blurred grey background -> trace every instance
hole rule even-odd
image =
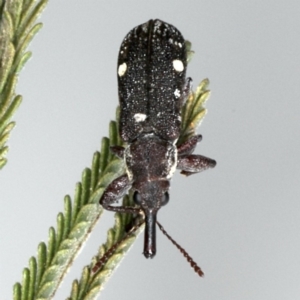
[[[196,85],[207,76],[211,80],[212,97],[207,103],[208,113],[198,131],[204,138],[195,152],[217,159],[218,164],[215,169],[187,178],[175,173],[172,183],[170,203],[159,212],[159,220],[169,232],[190,254],[205,272],[205,279],[198,278],[180,253],[162,234],[158,231],[158,252],[154,260],[147,260],[142,256],[143,238],[142,234],[102,292],[102,299],[149,299],[272,300],[294,300],[300,298],[300,86],[300,1],[143,1],[66,1],[51,1],[40,19],[45,25],[30,46],[34,56],[22,71],[17,90],[25,98],[15,117],[17,125],[9,142],[10,148],[8,165],[0,172],[1,192],[0,228],[1,252],[1,299],[11,299],[13,283],[21,280],[21,273],[31,256],[35,255],[38,243],[47,240],[48,228],[56,225],[56,214],[63,209],[63,198],[65,194],[73,195],[75,183],[81,179],[81,171],[90,164],[94,151],[99,149],[101,138],[107,135],[109,121],[114,118],[118,102],[116,67],[120,43],[130,29],[152,18],[159,18],[174,25],[191,41],[196,54],[189,66],[188,73]],[[113,213],[106,211],[63,283],[54,299],[64,299],[69,295],[72,279],[80,277],[82,267],[87,264],[105,239],[106,231],[113,223]]]

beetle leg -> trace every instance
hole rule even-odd
[[[183,88],[183,93],[182,97],[183,101],[187,101],[186,100],[188,97],[191,91],[192,87],[193,80],[189,77],[185,79],[187,80],[186,81]]]
[[[187,176],[203,171],[209,168],[212,168],[216,166],[216,161],[212,159],[199,155],[183,155],[185,156],[178,157],[178,161],[177,168],[181,170],[181,174],[183,174]]]
[[[137,213],[141,210],[139,209],[134,207],[114,206],[110,205],[116,202],[125,195],[127,191],[131,186],[131,182],[128,177],[127,174],[125,174],[121,176],[112,181],[108,186],[99,201],[102,206],[106,209],[111,211],[129,213]]]
[[[110,151],[118,157],[122,159],[123,159],[124,155],[125,148],[121,146],[111,146],[110,149]]]
[[[201,141],[202,140],[202,136],[200,135],[194,135],[178,147],[177,146],[178,156],[181,156],[193,153],[194,149],[195,150],[197,143]]]

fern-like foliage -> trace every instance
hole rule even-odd
[[[36,20],[46,5],[48,0],[34,1],[36,0],[8,0],[4,1],[0,1],[0,169],[6,164],[7,160],[6,156],[9,148],[6,144],[9,138],[11,132],[15,125],[15,122],[11,121],[12,116],[21,103],[22,97],[19,95],[15,95],[15,89],[19,73],[32,54],[31,52],[26,50],[30,42],[35,35],[42,27],[41,23],[35,24]]]
[[[31,257],[29,261],[29,267],[23,270],[23,279],[22,284],[18,283],[14,284],[14,300],[29,299],[51,299],[54,295],[58,287],[71,264],[102,212],[102,209],[99,204],[99,200],[107,185],[124,171],[123,162],[110,153],[109,148],[111,144],[116,145],[121,144],[119,138],[117,126],[116,122],[111,122],[110,127],[110,138],[102,138],[101,153],[97,151],[93,157],[91,169],[87,168],[82,172],[82,181],[76,185],[73,204],[69,195],[64,197],[64,212],[57,215],[57,228],[50,227],[49,232],[48,245],[43,242],[39,244],[37,257]]]
[[[122,145],[118,132],[118,122],[112,121],[109,127],[109,138],[102,138],[101,150],[96,152],[93,157],[91,168],[86,168],[82,174],[82,181],[76,185],[73,203],[69,195],[64,197],[64,212],[58,213],[56,230],[52,226],[49,230],[49,236],[47,245],[43,242],[38,245],[37,257],[29,258],[29,266],[23,270],[23,276],[22,283],[15,283],[13,291],[13,300],[52,299],[55,293],[72,263],[92,229],[101,215],[102,209],[99,203],[99,199],[109,183],[125,172],[123,162],[109,151],[111,145]],[[131,230],[139,217],[128,214],[116,214],[115,216],[115,226],[108,231],[107,241],[99,248],[98,252],[89,265],[84,268],[80,280],[75,280],[72,286],[70,300],[95,299],[136,238],[144,226],[139,226],[135,231]],[[207,90],[208,80],[204,80],[198,87],[195,93],[191,93],[182,110],[182,133],[178,141],[179,145],[194,134],[197,126],[205,114],[205,109],[203,105],[209,94]],[[123,198],[123,205],[133,205],[131,195]],[[95,270],[95,266],[102,260],[101,266]],[[120,112],[117,110],[117,121]]]

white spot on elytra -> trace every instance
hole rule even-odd
[[[178,43],[178,45],[181,49],[182,48],[182,44],[180,43]]]
[[[176,59],[174,60],[173,61],[173,65],[174,69],[178,72],[182,72],[184,70],[184,66],[181,60]]]
[[[127,64],[124,62],[123,64],[119,65],[118,72],[118,74],[121,78],[126,72],[127,68]]]
[[[179,98],[181,94],[180,95],[180,90],[179,89],[175,89],[174,94],[176,98]]]
[[[145,120],[147,116],[146,115],[141,113],[138,113],[134,115],[134,118],[136,122],[140,122],[145,121]]]

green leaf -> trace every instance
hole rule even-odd
[[[71,295],[68,299],[67,297],[67,300],[76,300],[78,299],[79,287],[77,279],[76,281],[75,279],[72,285]]]
[[[109,150],[110,143],[108,138],[104,137],[102,140],[101,147],[100,167],[101,174],[102,173],[103,173],[107,165],[109,156],[110,148]]]
[[[30,282],[30,273],[29,269],[25,268],[24,268],[23,272],[22,289],[22,295],[21,299],[24,300],[28,299],[27,298],[28,291]]]
[[[15,97],[15,91],[18,75],[18,74],[31,56],[31,52],[26,50],[32,39],[41,28],[43,24],[34,24],[37,18],[47,3],[46,0],[37,1],[35,0],[9,0],[0,3],[0,67],[0,135],[5,143],[0,146],[6,148],[5,144],[7,141],[13,127],[9,127],[9,132],[6,132],[4,138],[2,132],[11,122],[13,115],[20,104],[22,97],[19,95]],[[0,168],[6,164],[7,159],[2,155],[0,158]]]
[[[203,119],[207,112],[204,106],[210,94],[210,90],[207,90],[209,83],[208,79],[204,79],[198,86],[196,89],[196,92],[191,92],[187,100],[182,109],[182,119],[181,132],[177,144],[179,146],[185,141],[192,136],[196,134],[197,128]]]
[[[48,0],[41,0],[34,6],[32,6],[30,11],[27,11],[27,14],[22,18],[17,30],[16,35],[16,40],[19,39],[22,43],[25,38],[30,31],[36,21],[36,20],[42,12],[47,4]]]
[[[12,43],[8,42],[7,44],[3,46],[3,51],[1,57],[0,79],[0,93],[2,93],[4,88],[7,83],[8,79],[8,76],[11,70],[13,64],[15,52],[15,49]]]
[[[22,287],[20,283],[16,283],[13,288],[13,299],[16,300],[21,300],[22,296]]]
[[[79,284],[78,289],[79,290],[78,299],[83,299],[85,293],[87,289],[89,280],[90,278],[90,274],[89,269],[88,267],[84,267]]]
[[[29,52],[24,53],[21,57],[16,63],[16,68],[15,72],[18,74],[22,69],[27,62],[31,57],[32,56],[32,52],[28,51]]]
[[[46,243],[41,242],[38,247],[38,255],[37,262],[38,260],[37,279],[37,285],[39,285],[46,266],[47,260],[47,248],[45,244]]]
[[[54,228],[52,227],[50,227],[49,232],[48,242],[47,255],[47,259],[46,266],[48,267],[50,264],[55,252],[56,248],[56,233]]]
[[[37,267],[37,263],[35,258],[33,257],[31,257],[29,261],[30,279],[28,296],[28,300],[33,300],[34,298],[34,294],[36,282]]]
[[[66,239],[70,231],[71,226],[72,210],[72,206],[71,199],[69,195],[66,195],[64,199],[64,230],[62,240]]]
[[[192,45],[191,42],[186,40],[185,42],[187,53],[187,62],[189,63],[194,55],[194,51],[191,50]]]

